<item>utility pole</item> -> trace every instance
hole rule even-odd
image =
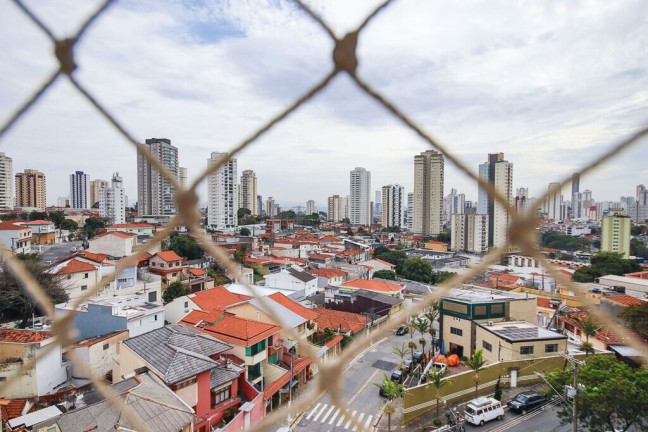
[[[573,365],[574,371],[573,375],[574,377],[573,381],[574,393],[572,411],[573,411],[572,420],[572,432],[577,432],[577,423],[578,419],[577,410],[578,383],[578,375],[579,367],[584,366],[586,362],[575,359],[572,355],[566,353],[559,354]]]

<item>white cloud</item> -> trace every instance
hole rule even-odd
[[[549,182],[561,179],[648,120],[648,66],[648,4],[641,1],[613,2],[595,1],[544,4],[523,2],[417,2],[405,0],[391,5],[362,33],[359,46],[360,74],[475,170],[489,152],[502,151],[515,165],[515,186],[529,186],[533,195],[543,192]],[[209,152],[226,150],[243,140],[330,71],[332,44],[325,33],[292,3],[280,1],[146,1],[117,2],[95,23],[77,49],[78,77],[136,138],[169,137],[180,149],[180,161],[192,178],[204,169]],[[413,156],[428,146],[359,90],[346,76],[338,76],[328,88],[239,156],[239,168],[256,170],[261,195],[287,201],[325,200],[327,195],[348,193],[348,172],[357,165],[372,170],[373,190],[389,183],[400,183],[411,191]],[[121,171],[131,200],[136,199],[135,151],[63,80],[0,142],[2,151],[14,158],[15,171],[33,167],[47,173],[49,203],[67,193],[69,172],[84,170],[93,178],[109,178],[112,171]],[[0,37],[5,51],[0,64],[0,118],[4,119],[55,66],[48,41],[9,2],[0,6]],[[645,142],[612,162],[625,168],[598,171],[582,181],[601,200],[632,194],[635,185],[646,181]],[[28,3],[60,35],[70,35],[97,2],[64,1]],[[325,1],[314,4],[339,36],[360,23],[377,2]],[[476,185],[450,166],[446,172],[446,191],[453,187],[475,199]]]

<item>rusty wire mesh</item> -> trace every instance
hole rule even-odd
[[[51,41],[58,66],[22,105],[17,107],[0,129],[0,141],[13,125],[38,102],[57,80],[67,78],[84,98],[175,187],[178,212],[163,229],[126,259],[119,262],[113,274],[105,276],[80,297],[72,301],[73,307],[65,314],[55,317],[53,307],[43,290],[16,258],[9,251],[1,251],[9,270],[19,279],[51,320],[56,339],[65,348],[74,344],[73,320],[78,306],[97,293],[99,289],[112,281],[124,268],[135,264],[149,246],[159,244],[178,226],[183,225],[193,230],[201,246],[240,280],[244,280],[237,265],[201,231],[196,188],[227,161],[297,110],[307,101],[313,98],[339,74],[347,74],[357,86],[434,149],[439,151],[459,169],[491,194],[498,203],[508,208],[512,221],[509,227],[506,246],[492,251],[486,255],[479,266],[442,284],[434,293],[408,311],[412,315],[422,312],[452,288],[456,287],[478,275],[498,261],[509,248],[514,248],[527,255],[537,258],[558,282],[567,286],[591,308],[592,301],[579,286],[557,271],[538,250],[535,229],[538,222],[534,212],[516,213],[507,199],[470,169],[443,144],[414,122],[408,114],[369,85],[356,72],[358,62],[356,51],[359,35],[372,19],[386,11],[392,0],[381,3],[364,20],[360,26],[342,37],[337,37],[325,20],[300,0],[293,0],[334,42],[330,68],[317,84],[230,150],[227,157],[208,167],[186,190],[178,181],[144,145],[137,141],[91,92],[74,77],[76,67],[74,49],[92,23],[106,11],[114,1],[106,0],[82,24],[72,37],[58,40],[49,28],[20,0],[12,0]],[[347,364],[371,344],[369,334],[358,338],[336,359],[323,364],[308,345],[312,359],[317,363],[319,372],[299,399],[292,404],[293,413],[305,410],[317,396],[327,393],[346,419],[358,430],[364,430],[364,426],[351,415],[342,396],[342,384]],[[578,174],[583,175],[648,135],[648,127],[644,126],[627,139],[612,144],[606,152],[593,162],[581,168]],[[631,346],[648,358],[647,350],[633,334],[629,334],[608,314],[601,310],[590,309],[599,321],[616,332],[627,335]],[[118,403],[108,385],[90,373],[89,368],[76,355],[71,355],[71,361],[86,374],[111,403]],[[51,343],[39,356],[24,362],[22,368],[0,385],[0,393],[20,375],[56,345]],[[287,416],[286,405],[264,418],[253,430],[261,430]],[[269,308],[265,308],[294,340],[303,339]],[[123,413],[129,422],[142,430],[148,430],[127,406]],[[392,325],[383,325],[371,337],[379,339],[389,334]],[[568,184],[573,176],[569,175],[555,188],[545,193],[539,200],[541,202],[556,190]],[[265,306],[267,301],[251,285],[243,283],[253,295]],[[387,323],[392,324],[401,319],[392,316]]]

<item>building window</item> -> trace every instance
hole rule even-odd
[[[485,341],[482,341],[482,344],[483,348],[490,352],[492,352],[492,344],[489,343]]]
[[[118,281],[118,283],[125,283],[129,280],[126,278],[119,278]]]
[[[222,402],[226,401],[230,399],[230,388],[229,386],[212,392],[212,406],[214,406]]]
[[[84,273],[84,279],[86,279],[90,276],[89,275],[88,273]]]
[[[178,390],[179,390],[194,384],[197,382],[196,377],[194,377],[180,382],[175,385],[177,391]]]
[[[67,275],[67,278],[69,281],[72,277],[72,275]]]
[[[458,336],[462,336],[463,334],[463,333],[462,329],[459,329],[454,327],[450,327],[450,333]]]
[[[523,355],[529,355],[534,353],[534,347],[532,346],[521,346],[520,349],[520,354]]]
[[[549,344],[545,345],[545,352],[548,353],[558,352],[558,344]]]
[[[266,344],[265,346],[266,342],[267,341],[263,340],[251,346],[246,347],[246,356],[253,356],[265,350]]]
[[[154,321],[157,321],[158,319],[158,315],[156,315],[158,314],[154,315]]]
[[[86,285],[82,285],[81,288],[82,292],[83,291],[87,290],[88,286]]]
[[[187,308],[188,308],[188,301],[185,301],[184,303],[184,307]]]
[[[109,343],[105,343],[107,344],[103,344],[103,350],[107,350],[109,347]]]
[[[178,273],[172,273],[172,277],[175,277],[177,274]]]

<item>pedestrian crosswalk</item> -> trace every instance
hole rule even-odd
[[[345,417],[341,409],[334,405],[320,402],[305,415],[305,420],[312,422],[319,422],[323,424],[327,424],[335,428],[340,428],[354,432],[359,432],[357,427],[350,418]],[[355,420],[361,425],[363,431],[369,430],[373,430],[372,425],[372,421],[375,416],[349,409],[350,417]]]

